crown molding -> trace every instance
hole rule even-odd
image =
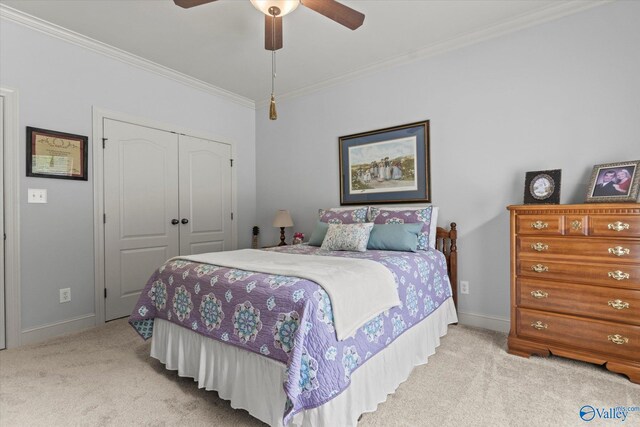
[[[366,66],[341,75],[324,80],[299,89],[281,93],[277,97],[279,102],[307,95],[329,87],[348,82],[379,71],[425,59],[433,56],[452,51],[566,16],[601,5],[612,2],[616,0],[572,0],[555,3],[534,12],[522,14],[486,28],[461,34],[450,39],[428,45],[421,49],[407,53]],[[255,101],[133,54],[54,24],[0,3],[0,18],[8,20],[123,62],[216,96],[232,101],[242,106],[254,109],[268,106],[268,100]]]
[[[115,47],[75,32],[5,5],[0,4],[0,18],[11,21],[43,33],[82,47],[127,64],[178,82],[199,90],[231,101],[245,107],[255,109],[255,102],[250,99],[210,84],[203,81]]]
[[[397,66],[411,63],[444,53],[462,48],[560,18],[601,5],[609,3],[617,0],[572,0],[572,1],[554,3],[540,10],[519,15],[482,29],[464,33],[450,39],[429,45],[421,49],[378,62],[368,66],[295,90],[281,93],[277,97],[277,101],[280,102],[310,94],[325,88],[348,82],[379,71]],[[270,102],[262,100],[255,103],[257,109],[265,108]]]

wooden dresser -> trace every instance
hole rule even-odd
[[[509,206],[511,229],[511,327],[508,342],[508,353],[526,357],[535,354],[546,356],[550,354],[606,365],[609,370],[627,375],[632,382],[640,383],[640,203],[616,204],[536,205]]]

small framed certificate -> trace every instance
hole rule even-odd
[[[26,137],[27,143],[27,176],[34,177],[80,180],[88,181],[87,167],[88,161],[88,137],[49,130],[27,127],[27,133]]]

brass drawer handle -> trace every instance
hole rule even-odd
[[[578,220],[575,220],[571,222],[571,226],[574,231],[580,230],[582,227],[582,221]]]
[[[546,298],[548,297],[548,293],[541,290],[535,290],[530,292],[533,298],[540,299]]]
[[[608,306],[618,310],[628,309],[631,305],[627,302],[623,301],[619,299],[615,299],[617,300],[612,300],[608,301]]]
[[[608,335],[608,340],[616,344],[620,345],[627,344],[629,340],[627,337],[622,336],[618,334],[614,334],[616,335]]]
[[[548,325],[544,323],[541,321],[537,321],[533,323],[530,326],[538,330],[543,330],[548,328]]]
[[[531,270],[532,270],[537,273],[548,272],[549,270],[547,266],[540,264],[535,265],[531,266]]]
[[[536,242],[538,243],[531,244],[531,249],[540,252],[547,250],[548,250],[549,246],[548,245],[541,242]]]
[[[619,232],[624,230],[628,230],[630,229],[630,225],[628,223],[624,223],[620,221],[616,221],[616,222],[608,224],[608,228],[609,230],[613,230]]]
[[[538,230],[544,229],[548,228],[548,223],[538,220],[536,221],[531,223],[531,227]]]
[[[622,247],[623,246],[618,246],[608,249],[608,253],[618,256],[618,257],[628,255],[630,254],[630,249]]]
[[[608,272],[608,277],[612,278],[619,281],[628,279],[630,278],[630,274],[629,273],[625,273],[619,270],[617,270],[612,272]]]

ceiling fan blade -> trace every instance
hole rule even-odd
[[[346,27],[355,30],[363,24],[365,15],[334,0],[301,0],[302,4],[307,7]]]
[[[178,6],[182,7],[183,8],[189,8],[209,3],[216,1],[217,0],[174,0],[174,3]]]
[[[277,50],[283,48],[283,38],[282,21],[282,17],[276,17],[265,15],[265,50]],[[275,40],[274,37],[274,25],[273,21],[275,18]]]

